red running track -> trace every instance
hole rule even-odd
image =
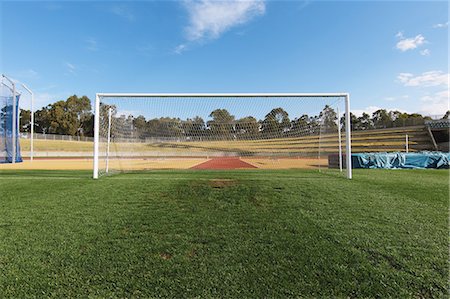
[[[196,165],[190,168],[193,169],[232,169],[253,168],[257,168],[256,166],[252,165],[241,160],[237,157],[221,157],[217,158],[213,158],[205,162]]]

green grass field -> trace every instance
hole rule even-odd
[[[172,297],[267,298],[306,297],[367,297],[448,298],[448,248],[449,171],[407,170],[356,170],[352,181],[333,175],[307,171],[285,171],[159,171],[111,176],[95,181],[90,178],[91,172],[62,171],[0,171],[0,297]]]

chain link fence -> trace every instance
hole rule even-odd
[[[52,134],[48,134],[34,133],[33,136],[35,140],[55,140],[74,141],[78,141],[93,142],[94,137],[78,136],[64,135]],[[31,138],[31,134],[30,133],[22,132],[21,134],[21,138],[25,139],[29,139]]]

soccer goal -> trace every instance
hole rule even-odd
[[[98,93],[96,97],[94,127],[94,178],[111,173],[163,169],[261,169],[311,169],[319,171],[334,171],[352,179],[349,107],[349,93],[308,94],[303,93],[239,94],[154,94]]]

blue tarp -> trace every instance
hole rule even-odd
[[[16,107],[15,111],[13,111],[13,96],[8,96],[0,95],[0,163],[11,163],[13,160],[13,146],[14,142],[13,133],[13,126],[15,126],[16,136],[15,140],[16,145],[16,149],[15,162],[22,162],[19,140],[19,128],[17,122],[13,125],[13,112],[15,115],[17,120],[19,116],[19,101],[20,95],[17,95],[15,100],[16,102],[15,108]]]
[[[400,168],[411,169],[433,168],[436,169],[448,169],[450,164],[450,153],[436,152],[425,152],[409,153],[396,152],[392,153],[366,153],[352,154],[352,160],[353,168],[373,168],[396,169]]]

